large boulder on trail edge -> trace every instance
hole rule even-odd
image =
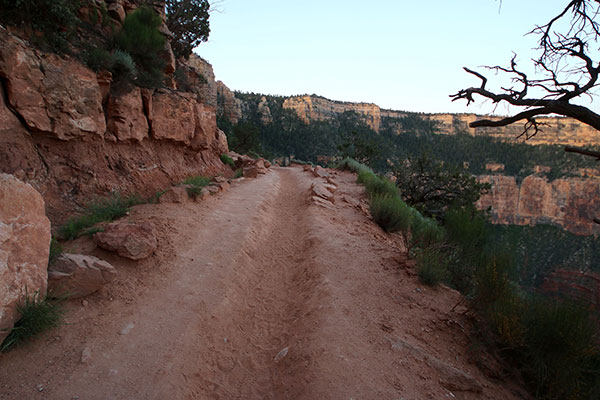
[[[154,253],[157,247],[157,242],[155,228],[151,223],[147,222],[139,224],[117,221],[106,226],[104,231],[94,234],[93,241],[100,247],[107,250],[117,252],[120,256],[134,260],[139,260],[147,257]]]
[[[47,285],[47,269],[51,236],[50,229],[50,222],[45,213],[45,207],[43,197],[30,185],[22,182],[13,176],[6,174],[0,174],[0,343],[4,339],[19,317],[16,308],[26,295],[32,296],[38,291],[40,296],[45,296]]]
[[[117,273],[116,269],[109,263],[92,256],[77,254],[61,254],[56,260],[48,269],[48,287],[51,293],[58,295],[66,294],[72,298],[83,297],[91,294],[97,291],[105,284],[113,280]]]

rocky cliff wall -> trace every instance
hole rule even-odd
[[[0,172],[12,174],[34,186],[44,197],[48,214],[52,222],[61,222],[78,206],[96,196],[104,196],[111,192],[138,192],[143,195],[149,195],[192,174],[215,174],[223,171],[223,165],[219,160],[219,155],[228,149],[225,135],[217,128],[215,107],[199,101],[196,95],[167,89],[151,90],[134,87],[111,87],[110,73],[97,74],[72,59],[39,52],[0,26],[0,133]]]
[[[311,96],[299,96],[286,98],[282,107],[294,110],[301,119],[308,123],[314,120],[325,120],[334,118],[337,115],[349,111],[353,111],[362,117],[367,125],[372,129],[379,132],[381,123],[381,110],[377,105],[368,103],[349,103],[333,101],[319,97]]]
[[[478,206],[484,208],[492,207],[492,222],[502,224],[533,225],[541,223],[558,225],[573,233],[582,235],[600,234],[600,225],[594,223],[593,219],[600,215],[600,180],[592,178],[577,178],[559,179],[552,181],[534,175],[526,177],[519,185],[514,177],[499,175],[480,176],[480,181],[493,184],[491,192],[480,199]]]
[[[407,112],[380,109],[376,104],[338,102],[315,96],[297,96],[287,98],[282,107],[294,110],[306,123],[315,120],[331,119],[336,115],[348,111],[353,111],[362,116],[367,124],[374,130],[379,132],[383,118],[401,118],[407,116]],[[600,133],[593,128],[570,118],[554,117],[538,118],[544,124],[543,130],[526,142],[529,144],[554,144],[580,146],[600,145]],[[469,123],[482,118],[498,119],[498,117],[490,117],[473,114],[428,114],[424,113],[419,116],[438,122],[438,133],[453,135],[462,131],[475,136],[489,136],[508,141],[524,140],[516,137],[523,132],[523,123],[516,123],[510,126],[493,128],[470,128]],[[404,133],[398,129],[397,134]]]

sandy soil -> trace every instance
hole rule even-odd
[[[160,232],[158,253],[148,259],[134,263],[96,248],[87,237],[71,243],[71,250],[96,255],[119,268],[119,279],[87,299],[69,301],[66,317],[68,324],[0,357],[0,398],[5,399],[474,399],[518,399],[526,397],[513,380],[503,376],[500,364],[472,344],[469,336],[470,322],[456,307],[460,295],[447,287],[432,289],[418,283],[413,262],[404,258],[400,238],[384,233],[369,219],[364,191],[352,174],[332,171],[337,187],[334,204],[317,205],[310,201],[309,186],[316,178],[298,168],[273,169],[266,175],[234,184],[230,190],[201,203],[148,205],[135,207],[127,218],[132,221],[152,220]]]

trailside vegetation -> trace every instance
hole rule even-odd
[[[173,39],[171,45],[176,58],[182,57],[188,59],[194,48],[201,43],[207,41],[210,33],[209,17],[210,5],[209,0],[166,0],[166,24],[169,30],[173,35]]]
[[[494,242],[484,213],[476,210],[472,204],[450,207],[441,222],[423,216],[415,209],[403,202],[399,191],[395,194],[389,191],[382,193],[377,188],[387,187],[386,178],[378,176],[368,167],[350,159],[344,159],[337,167],[359,173],[359,182],[365,185],[370,200],[372,217],[385,231],[400,233],[410,253],[416,258],[418,278],[425,284],[436,285],[443,282],[460,290],[468,301],[468,306],[482,324],[478,333],[519,370],[532,393],[539,399],[596,399],[600,391],[600,352],[597,321],[593,319],[589,308],[564,299],[552,298],[526,290],[520,285],[513,258],[510,253]],[[382,184],[372,185],[371,180],[382,179]]]

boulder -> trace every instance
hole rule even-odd
[[[263,169],[265,168],[264,161],[263,159],[257,159],[254,164],[258,169]]]
[[[19,316],[16,310],[17,305],[26,296],[39,292],[40,296],[45,296],[47,285],[47,270],[51,235],[50,230],[50,222],[45,213],[45,205],[42,196],[30,185],[20,181],[12,175],[0,174],[0,342],[4,339]]]
[[[316,196],[333,203],[334,201],[334,196],[332,192],[328,190],[325,184],[320,183],[318,182],[314,182],[311,186],[311,192],[313,196]]]
[[[264,163],[265,168],[270,168],[272,166],[271,162],[270,162],[267,160],[265,160]]]
[[[159,201],[161,203],[184,203],[188,201],[189,197],[185,186],[175,186],[170,188],[160,196]]]
[[[243,177],[248,178],[257,178],[258,174],[258,169],[256,166],[252,165],[251,166],[247,166],[242,168]]]
[[[204,200],[210,197],[211,193],[208,189],[204,188],[202,188],[199,194],[194,199],[196,202]]]
[[[223,176],[219,175],[219,176],[214,177],[214,181],[217,183],[227,182],[227,178],[226,178]]]
[[[106,226],[103,232],[95,233],[92,240],[100,247],[107,250],[116,252],[123,257],[135,260],[139,260],[147,257],[154,253],[158,245],[154,226],[148,222],[139,224],[117,221]]]
[[[178,93],[164,89],[159,89],[152,95],[152,104],[150,116],[151,120],[151,133],[153,138],[157,140],[169,140],[186,144],[190,144],[195,133],[196,127],[196,102],[188,95],[182,93]]]
[[[330,174],[323,168],[322,167],[317,165],[313,170],[313,175],[316,177],[320,177],[325,178],[330,176]]]
[[[220,186],[214,185],[210,185],[204,188],[205,189],[211,194],[211,195],[219,193],[221,190]]]
[[[218,130],[216,120],[216,115],[214,107],[211,107],[197,102],[194,104],[195,120],[195,124],[194,137],[191,143],[193,148],[197,150],[207,150],[211,148],[217,139],[215,136],[216,131]]]
[[[143,103],[140,88],[138,87],[133,87],[128,91],[121,94],[111,94],[108,99],[107,112],[107,125],[108,133],[112,134],[119,141],[128,141],[141,142],[144,138],[148,137],[149,128],[147,119],[144,113]]]
[[[76,254],[61,254],[56,260],[48,269],[48,288],[54,294],[65,294],[72,298],[84,297],[97,291],[105,284],[113,280],[117,273],[116,269],[109,263],[92,256]]]
[[[310,171],[312,174],[312,166],[308,164],[305,164],[303,167],[303,171]]]
[[[227,191],[230,187],[230,184],[226,182],[221,182],[217,184],[220,190],[223,192]]]

